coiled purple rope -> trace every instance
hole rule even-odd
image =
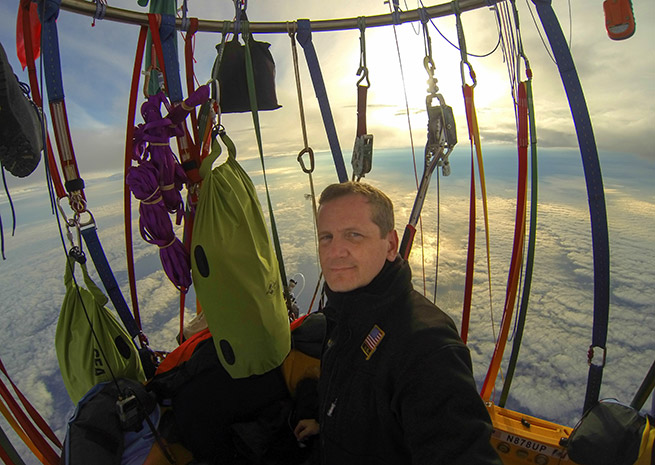
[[[139,124],[134,133],[134,151],[133,158],[139,164],[131,167],[125,179],[134,196],[141,201],[139,208],[140,216],[139,223],[141,235],[145,241],[158,246],[161,260],[165,273],[174,285],[184,293],[191,286],[190,257],[183,244],[175,235],[169,213],[176,214],[179,225],[183,214],[183,200],[180,192],[187,178],[169,145],[171,137],[179,135],[182,130],[179,125],[173,125],[169,119],[162,117],[160,110],[161,103],[167,103],[166,98],[162,92],[148,98],[141,108],[145,124]]]

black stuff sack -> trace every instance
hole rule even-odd
[[[231,40],[220,44],[216,46],[218,53],[212,72],[212,78],[218,79],[220,88],[220,108],[222,113],[251,112],[251,105],[248,90],[246,67],[246,54],[245,45],[241,44],[236,36]],[[275,65],[270,49],[270,43],[255,41],[251,35],[247,34],[247,39],[250,47],[258,110],[274,110],[281,107],[277,102],[275,84]],[[221,57],[221,47],[223,48]]]
[[[572,460],[581,465],[619,465],[648,464],[652,454],[646,450],[652,448],[649,419],[633,408],[615,401],[605,400],[598,403],[586,412],[572,432],[567,442],[568,455]]]

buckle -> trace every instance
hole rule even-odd
[[[599,345],[593,345],[593,344],[589,346],[588,353],[588,364],[589,366],[593,366],[598,368],[602,368],[605,366],[606,360],[606,353],[607,351],[605,347],[597,346]],[[601,364],[595,364],[593,363],[593,359],[595,354],[594,352],[596,348],[602,349],[602,359]]]

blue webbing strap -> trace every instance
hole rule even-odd
[[[174,103],[183,101],[183,97],[179,67],[179,63],[177,45],[176,16],[168,14],[161,14],[161,24],[159,30],[164,59],[164,64],[166,75],[167,89],[169,100]]]
[[[45,77],[48,94],[48,98],[50,102],[60,101],[64,99],[64,95],[60,62],[60,58],[56,20],[60,9],[61,0],[46,0],[38,8],[39,15],[42,25],[42,37],[44,68]]]
[[[551,0],[533,0],[555,56],[563,84],[565,88],[575,125],[582,158],[587,188],[591,223],[594,269],[594,311],[592,343],[589,349],[589,372],[583,412],[594,406],[598,401],[605,359],[609,309],[609,248],[608,229],[602,175],[594,136],[589,114],[583,92],[572,57],[559,23],[551,4]],[[602,362],[593,364],[594,348],[602,349]]]
[[[40,19],[42,23],[43,45],[43,56],[49,102],[63,102],[64,97],[56,20],[59,11],[61,0],[44,0],[43,6],[39,6]],[[95,224],[91,227],[81,228],[81,233],[87,245],[97,271],[109,296],[127,331],[134,338],[141,333],[122,295],[103,250],[96,232]],[[65,128],[68,132],[67,121],[61,121]],[[71,163],[76,164],[73,153]]]
[[[330,107],[326,89],[315,48],[311,39],[311,27],[309,19],[299,19],[297,22],[298,29],[297,34],[297,40],[303,48],[311,76],[313,85],[319,104],[325,128],[336,169],[339,181],[344,182],[348,181],[348,177],[332,114]]]
[[[133,339],[142,333],[138,327],[126,303],[111,269],[97,234],[95,225],[88,227],[83,227],[80,231],[93,261],[96,269],[108,295],[112,302],[124,326]]]

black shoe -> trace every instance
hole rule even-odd
[[[0,43],[0,164],[16,177],[25,177],[32,173],[38,165],[43,147],[40,111],[28,97],[29,89],[25,84],[20,84],[10,65],[4,49]]]

